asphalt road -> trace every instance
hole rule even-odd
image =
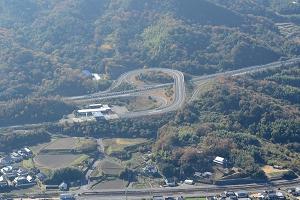
[[[146,96],[148,92],[154,89],[166,87],[175,84],[175,97],[172,103],[166,106],[153,109],[145,111],[135,112],[129,112],[119,117],[124,118],[133,118],[160,114],[177,110],[181,108],[184,104],[186,100],[185,83],[184,76],[182,72],[170,69],[160,68],[152,68],[150,69],[143,69],[135,70],[125,73],[118,78],[112,85],[108,90],[92,94],[72,97],[67,97],[63,100],[74,102],[78,102],[84,100],[89,100],[89,101],[113,98],[125,97],[134,96]],[[159,84],[148,86],[144,88],[132,90],[113,92],[114,90],[124,82],[128,81],[130,77],[135,76],[139,74],[148,71],[160,71],[166,73],[174,77],[174,83]],[[262,70],[284,66],[288,66],[300,63],[300,58],[295,58],[284,61],[279,61],[271,63],[264,65],[260,65],[224,72],[217,73],[209,75],[195,77],[190,81],[196,84],[201,84],[221,76],[236,76],[254,72]],[[49,124],[47,121],[46,123],[34,124],[21,125],[5,127],[0,127],[0,130],[11,129],[28,129],[37,128]],[[197,93],[199,93],[199,89],[196,89],[192,95],[191,101],[197,98]]]
[[[188,185],[172,188],[150,188],[144,189],[110,190],[92,191],[77,193],[79,197],[78,199],[90,199],[88,200],[97,199],[104,199],[108,197],[112,199],[125,199],[127,196],[127,199],[139,199],[152,197],[153,195],[170,196],[177,196],[181,195],[186,196],[213,196],[221,193],[224,191],[234,191],[245,190],[251,192],[258,192],[266,190],[273,188],[277,189],[280,188],[284,188],[296,186],[299,186],[300,180],[296,179],[297,180],[289,181],[282,180],[278,181],[274,181],[267,184],[264,183],[260,184],[254,184],[232,185],[220,186],[214,185],[196,186],[192,186]]]
[[[120,117],[128,117],[130,118],[164,113],[177,110],[183,106],[186,100],[185,83],[183,72],[169,69],[153,68],[155,69],[146,69],[136,70],[123,74],[112,86],[109,90],[89,95],[78,96],[64,99],[68,101],[78,101],[86,99],[116,98],[125,95],[125,96],[138,95],[146,95],[148,91],[157,88],[173,85],[175,86],[175,94],[174,100],[171,105],[167,105],[163,107],[145,111],[129,113]],[[251,184],[249,185],[223,186],[214,186],[214,185],[202,187],[172,188],[158,188],[135,190],[114,190],[88,191],[90,190],[82,191],[76,192],[82,196],[78,199],[107,199],[107,197],[111,197],[111,199],[123,199],[127,195],[132,199],[147,197],[154,195],[185,194],[201,193],[202,195],[211,193],[211,191],[215,192],[219,192],[230,189],[231,190],[261,190],[271,187],[267,185]],[[146,87],[141,89],[117,92],[111,92],[130,77],[146,71],[156,71],[162,71],[171,75],[174,79],[174,83],[168,84],[160,84]],[[193,78],[191,81],[195,83],[202,83],[220,76],[236,76],[270,68],[288,66],[300,63],[300,58],[296,58],[285,61],[276,62],[265,65],[254,66],[236,70],[208,75]],[[300,179],[290,181],[280,181],[271,183],[272,187],[285,187],[297,185],[300,185]],[[14,126],[5,128],[14,128],[27,129],[34,128],[50,123],[44,123],[40,124],[35,124]],[[195,99],[197,90],[196,89],[193,95]]]

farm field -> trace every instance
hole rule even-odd
[[[34,160],[36,165],[43,168],[52,169],[56,169],[70,166],[74,161],[75,163],[76,159],[80,158],[81,155],[67,154],[58,155],[46,154],[41,154],[37,156],[36,156]]]
[[[281,176],[288,172],[290,170],[284,169],[275,169],[274,167],[267,165],[263,167],[262,170],[264,171],[268,178],[271,178]]]
[[[39,167],[50,170],[56,169],[73,166],[76,167],[80,167],[84,161],[88,160],[89,156],[84,152],[91,152],[97,150],[97,144],[96,140],[92,139],[72,137],[66,138],[58,138],[54,139],[50,142],[39,146],[35,148],[35,156],[32,162],[27,161],[23,163],[25,167],[28,166],[34,166]]]
[[[145,143],[149,140],[142,138],[131,139],[133,138],[128,139],[122,138],[115,138],[113,139],[104,139],[103,141],[104,147],[106,154],[110,155],[111,154],[115,152],[119,152],[124,150],[127,146],[128,147]]]
[[[111,180],[99,183],[100,184],[95,185],[93,189],[95,190],[104,189],[124,189],[127,185],[129,183],[120,179],[114,179],[116,180]]]
[[[51,152],[56,151],[86,151],[95,149],[97,146],[96,140],[92,139],[72,137],[68,137],[66,138],[60,138],[53,141],[41,150],[41,151],[45,152],[44,151],[48,152],[51,151]]]
[[[184,198],[184,200],[206,200],[206,198],[204,197],[186,197],[188,198]]]
[[[124,168],[121,164],[116,161],[115,161],[111,159],[105,159],[100,162],[100,166],[99,166],[101,170],[104,174],[115,176],[119,176],[120,173]]]

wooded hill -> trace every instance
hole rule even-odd
[[[187,177],[191,176],[196,171],[204,172],[212,169],[212,161],[215,156],[222,156],[229,160],[232,165],[244,169],[245,176],[260,177],[264,177],[260,167],[267,164],[284,166],[299,172],[300,146],[299,147],[300,137],[300,73],[299,66],[287,69],[279,69],[269,70],[244,77],[224,78],[220,78],[215,82],[203,86],[202,92],[197,100],[191,103],[177,113],[176,117],[168,123],[159,129],[159,137],[153,148],[156,153],[156,158],[162,170],[166,176]]]
[[[88,93],[107,88],[111,82],[103,81],[96,83],[82,76],[81,71],[87,69],[94,72],[106,74],[114,78],[123,72],[146,66],[151,67],[167,67],[198,75],[258,64],[263,64],[285,57],[298,55],[300,51],[299,40],[288,38],[280,33],[276,23],[281,22],[293,23],[296,27],[300,23],[299,16],[299,4],[272,0],[263,1],[259,0],[163,0],[29,0],[2,0],[0,6],[0,100],[6,100],[14,98],[22,98],[26,96],[55,95],[68,96],[78,94]]]

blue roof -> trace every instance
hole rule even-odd
[[[91,72],[87,70],[83,70],[82,73],[84,76],[91,76],[93,74]]]

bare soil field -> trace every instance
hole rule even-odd
[[[124,169],[123,166],[122,166],[118,163],[112,160],[104,159],[106,160],[102,160],[100,164],[100,167],[103,173],[105,174],[118,176],[123,169]]]
[[[126,106],[129,111],[140,111],[152,109],[156,108],[160,106],[160,103],[158,102],[153,98],[146,96],[138,96],[140,97],[135,97],[130,99],[129,104]]]
[[[262,169],[269,178],[270,178],[282,175],[288,172],[290,170],[284,169],[275,169],[274,167],[267,165],[262,168]]]
[[[113,180],[102,182],[98,184],[93,188],[94,190],[105,189],[124,189],[126,187],[127,183],[128,182],[118,179],[114,180]]]

